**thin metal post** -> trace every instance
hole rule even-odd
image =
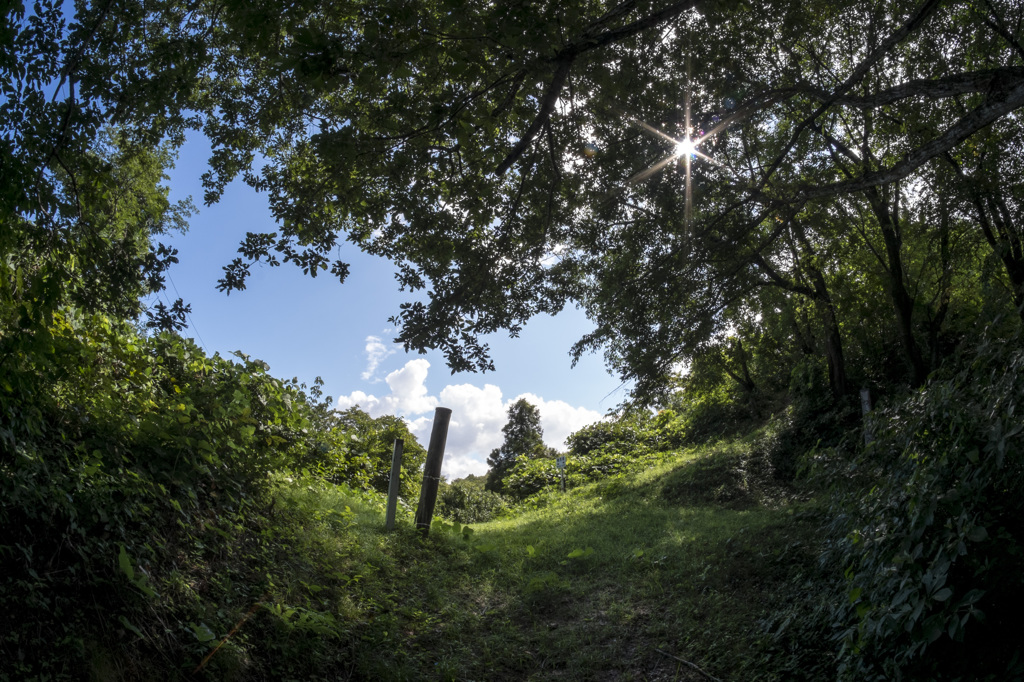
[[[397,502],[400,488],[401,464],[404,444],[402,439],[395,439],[394,444],[387,505],[385,529],[390,530],[394,529],[397,507]]]
[[[425,464],[420,498],[415,519],[416,526],[425,538],[428,535],[437,496],[447,434],[452,412],[449,408],[437,407],[435,413],[430,440]]]

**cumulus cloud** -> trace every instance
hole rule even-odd
[[[395,352],[393,349],[387,347],[383,342],[381,338],[374,336],[367,336],[365,348],[367,359],[367,368],[361,375],[363,380],[371,380],[382,361]]]
[[[384,399],[388,406],[390,413],[406,415],[423,413],[434,410],[438,405],[437,398],[428,395],[428,390],[425,384],[430,364],[426,359],[415,359],[406,363],[404,367],[388,374],[385,380],[391,390],[391,394]]]
[[[510,403],[522,398],[539,408],[541,416],[541,423],[544,433],[544,441],[546,445],[559,449],[566,448],[565,440],[572,433],[583,427],[600,420],[603,415],[593,410],[581,407],[574,407],[561,400],[548,400],[530,393],[525,393],[515,397]]]
[[[428,390],[424,383],[428,374],[429,362],[424,359],[409,360],[403,368],[388,374],[385,380],[391,391],[389,395],[378,397],[358,390],[346,396],[340,396],[337,401],[337,409],[343,410],[357,405],[375,418],[387,414],[406,416],[421,414],[432,410],[438,405],[437,398],[428,395]]]
[[[372,416],[379,416],[380,413],[378,409],[381,401],[376,397],[357,390],[347,396],[339,396],[336,403],[336,409],[342,411],[357,406]]]
[[[522,397],[539,408],[545,444],[563,450],[566,436],[582,427],[601,419],[602,415],[594,410],[572,406],[562,400],[547,400],[530,392],[505,401],[501,389],[490,383],[481,387],[470,384],[446,385],[437,396],[430,396],[426,384],[430,363],[424,358],[409,360],[401,369],[389,373],[385,380],[390,390],[388,395],[379,397],[359,391],[338,398],[337,407],[342,410],[357,405],[374,417],[386,414],[395,414],[404,417],[411,431],[424,446],[428,445],[432,426],[434,409],[439,406],[449,407],[453,411],[448,433],[443,474],[451,480],[470,474],[484,474],[487,469],[486,459],[491,450],[500,447],[503,440],[502,428],[506,423],[508,406]]]

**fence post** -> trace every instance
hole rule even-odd
[[[862,418],[866,419],[867,415],[873,408],[870,389],[864,386],[860,391]],[[863,436],[865,445],[870,444],[873,440],[873,434],[865,424]]]
[[[420,498],[415,519],[416,526],[421,532],[424,537],[428,536],[440,480],[440,476],[449,423],[452,413],[451,408],[437,407],[435,413],[430,440],[425,464]]]
[[[392,465],[391,470],[387,504],[385,529],[390,531],[394,528],[400,484],[402,453],[403,455],[403,439],[394,439]]]

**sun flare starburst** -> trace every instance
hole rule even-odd
[[[709,156],[700,149],[701,145],[723,132],[732,125],[746,117],[747,113],[742,109],[737,111],[735,105],[725,107],[727,112],[717,112],[696,122],[693,119],[691,96],[692,87],[689,64],[687,64],[687,75],[684,96],[684,120],[680,128],[683,133],[681,137],[670,134],[624,111],[619,111],[620,115],[636,124],[646,132],[670,145],[671,152],[653,164],[631,176],[609,196],[609,201],[630,187],[647,180],[677,162],[682,166],[685,192],[684,221],[688,229],[692,221],[693,193],[692,163],[699,160],[736,174],[735,170],[725,163]],[[706,132],[704,126],[710,127]]]
[[[691,138],[688,136],[677,142],[675,148],[675,156],[678,158],[686,157],[688,156],[693,157],[697,152],[697,143]]]

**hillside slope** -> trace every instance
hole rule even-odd
[[[792,588],[815,570],[814,523],[781,489],[747,471],[742,443],[673,453],[660,466],[560,493],[551,490],[531,500],[535,509],[498,521],[465,527],[436,520],[428,540],[421,540],[406,520],[394,534],[382,531],[376,504],[340,498],[323,488],[296,488],[286,495],[293,505],[357,508],[363,511],[333,537],[351,588],[343,598],[348,616],[341,626],[337,676],[320,670],[327,679],[574,680],[704,680],[684,659],[720,679],[797,679],[814,665],[814,648],[804,649],[800,659],[786,657],[772,617],[803,596]],[[250,659],[251,669],[238,671],[244,680],[266,664]]]

